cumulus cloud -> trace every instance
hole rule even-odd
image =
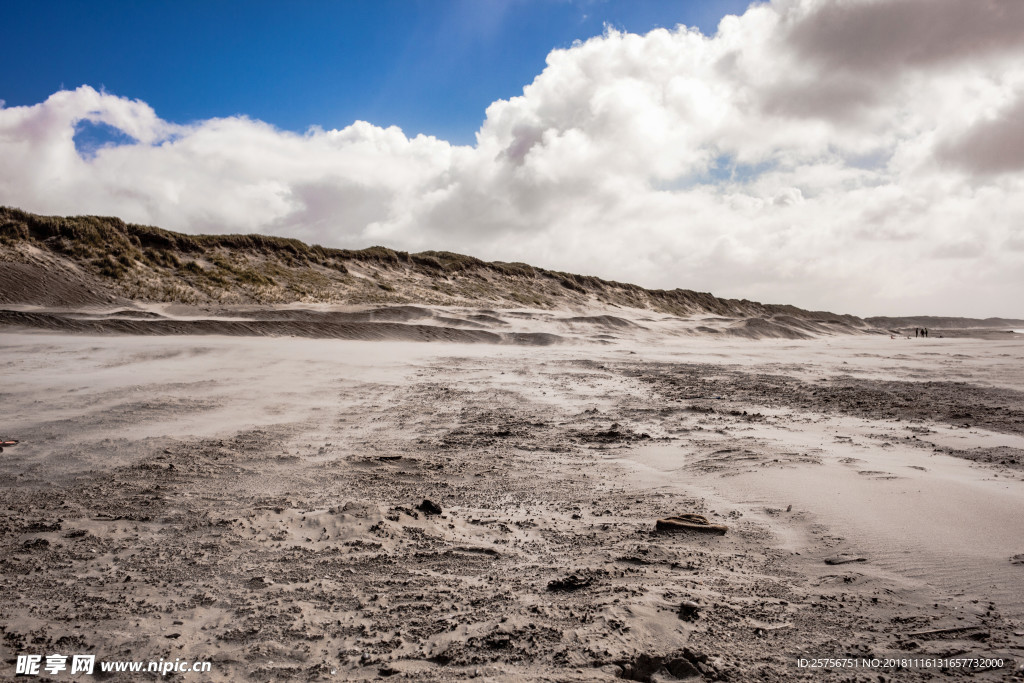
[[[287,235],[327,245],[358,247],[379,243],[402,249],[449,249],[492,259],[515,260],[654,286],[693,288],[733,296],[864,314],[927,313],[1024,316],[1017,294],[1024,286],[1024,146],[1024,5],[1017,0],[776,0],[724,19],[713,37],[682,27],[637,35],[613,31],[548,55],[546,68],[517,97],[492,103],[472,147],[359,122],[340,130],[311,129],[300,136],[242,116],[172,125],[145,103],[88,88],[57,92],[38,106],[0,108],[0,202],[47,213],[101,213],[189,232],[263,232]],[[126,138],[82,155],[73,138],[82,121],[116,127]]]

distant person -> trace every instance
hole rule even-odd
[[[923,335],[926,339],[928,336],[928,330],[929,329],[925,328],[923,330]]]
[[[915,337],[916,339],[919,335],[919,328],[915,328]]]

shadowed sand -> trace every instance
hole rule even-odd
[[[798,657],[1000,657],[1005,668],[970,672],[970,680],[1005,680],[1024,656],[1024,542],[1024,345],[1014,341],[892,339],[875,335],[749,340],[695,331],[732,322],[567,314],[408,307],[392,312],[231,312],[217,316],[227,325],[265,318],[304,325],[404,324],[503,334],[551,334],[555,344],[374,341],[256,336],[114,334],[110,328],[25,332],[12,325],[0,337],[4,437],[22,440],[2,456],[2,659],[28,652],[91,652],[102,658],[212,660],[212,680],[332,680],[403,676],[419,680],[615,680],[668,680],[663,673],[717,680],[844,680],[851,672],[799,669]],[[655,532],[656,519],[694,512],[729,528],[725,536]],[[187,321],[187,314],[162,310],[59,315],[63,321]],[[862,676],[931,681],[935,670],[857,671]]]

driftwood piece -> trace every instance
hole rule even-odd
[[[939,637],[947,635],[957,635],[982,630],[984,626],[976,625],[964,626],[929,630],[908,633],[907,636],[917,638],[926,639],[934,637]]]
[[[702,515],[689,513],[657,520],[656,525],[656,532],[692,532],[719,535],[723,535],[729,530],[727,526],[712,523]]]

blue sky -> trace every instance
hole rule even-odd
[[[459,144],[472,144],[490,102],[515,96],[543,70],[547,52],[602,33],[605,24],[634,34],[685,23],[712,35],[724,13],[742,13],[749,0],[377,0],[269,2],[260,0],[236,2],[181,0],[174,2],[36,0],[0,3],[0,65],[0,97],[9,106],[37,104],[61,88],[73,89],[84,84],[148,103],[166,120],[178,123],[242,114],[287,130],[304,131],[313,125],[339,129],[358,119],[382,126],[397,125],[410,135],[425,133]]]

